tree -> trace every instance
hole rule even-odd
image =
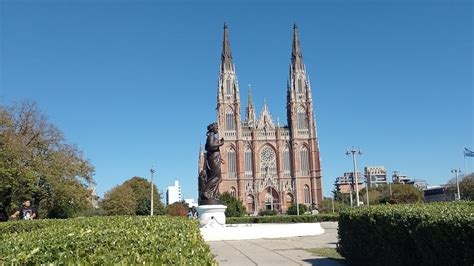
[[[109,191],[105,193],[104,198],[102,202],[102,208],[106,211],[108,215],[136,215],[137,202],[132,189],[130,185],[123,184],[115,187]]]
[[[369,201],[370,205],[382,204],[391,203],[389,204],[412,203],[423,202],[424,198],[423,191],[412,185],[406,184],[393,184],[389,185],[380,185],[376,187],[369,187]],[[366,188],[363,188],[360,195],[363,200],[366,196]],[[389,193],[391,189],[391,194]]]
[[[125,187],[121,193],[129,193],[131,198],[133,198],[134,202],[133,207],[135,212],[128,213],[130,206],[131,206],[128,201],[123,202],[115,200],[115,197],[112,197],[114,203],[117,204],[126,204],[123,206],[123,210],[127,210],[127,213],[110,211],[109,207],[113,207],[114,204],[108,203],[109,199],[105,198],[103,208],[107,211],[112,215],[121,215],[125,214],[132,215],[150,215],[151,203],[150,183],[147,179],[140,177],[135,176],[128,180],[127,180],[119,186],[114,188],[109,192],[111,193],[118,188]],[[164,214],[164,207],[160,200],[160,196],[157,188],[155,184],[153,187],[154,196],[153,205],[154,215],[159,215]]]
[[[123,185],[128,185],[132,188],[134,196],[135,196],[136,200],[137,207],[136,212],[137,215],[150,215],[151,198],[150,187],[150,182],[145,178],[135,176],[128,180],[123,183]],[[164,214],[164,207],[160,200],[160,196],[157,188],[154,183],[153,190],[154,193],[153,198],[153,209],[154,215],[159,215]]]
[[[233,196],[228,192],[225,192],[221,194],[219,198],[227,208],[225,212],[226,217],[239,217],[243,216],[245,212],[245,208],[240,200]]]
[[[87,186],[93,183],[92,177],[94,169],[90,162],[84,159],[81,151],[75,146],[67,143],[61,131],[47,121],[46,117],[42,114],[36,104],[31,102],[24,102],[10,106],[0,106],[0,220],[6,220],[13,209],[19,207],[24,197],[29,198],[38,210],[39,217],[60,218],[70,217],[74,213],[82,210],[89,205]]]
[[[183,217],[187,216],[189,209],[189,207],[187,203],[181,202],[176,202],[171,204],[166,207],[166,213],[171,216],[179,216]]]
[[[466,200],[470,201],[474,200],[474,173],[472,173],[462,177],[459,182],[459,185],[461,197],[462,200]],[[448,182],[447,187],[448,193],[452,194],[453,195],[458,192],[457,191],[457,187],[455,177]]]

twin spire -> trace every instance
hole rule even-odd
[[[305,67],[304,66],[302,54],[299,42],[298,31],[298,26],[294,23],[293,30],[293,41],[292,45],[291,64],[291,69],[293,73],[300,71],[303,71]]]
[[[257,120],[254,106],[252,101],[251,88],[249,84],[248,91],[248,99],[245,111],[245,125],[251,127],[255,127],[259,128],[262,127],[268,128],[269,127],[274,128],[274,124],[269,109],[265,100],[259,119]],[[304,73],[305,71],[302,54],[299,42],[298,29],[297,25],[293,24],[293,36],[290,71],[290,80],[295,80],[297,73]],[[223,43],[221,57],[221,73],[231,72],[235,73],[232,57],[231,48],[227,24],[224,22],[224,30]]]
[[[232,56],[230,42],[228,34],[228,28],[226,23],[224,23],[224,30],[223,43],[223,47],[221,57],[221,72],[232,71],[234,71],[234,66],[232,60]]]

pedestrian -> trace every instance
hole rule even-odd
[[[189,218],[192,219],[197,219],[198,217],[198,213],[195,207],[193,206],[190,211],[189,214]]]
[[[15,218],[19,216],[20,219],[23,220],[32,220],[36,218],[36,210],[31,205],[31,203],[29,199],[25,199],[23,202],[22,207],[18,209],[15,213],[11,215],[11,218]]]

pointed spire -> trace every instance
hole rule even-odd
[[[291,68],[293,72],[300,70],[304,70],[304,66],[303,61],[301,49],[299,43],[298,31],[298,27],[295,22],[293,26],[293,42],[292,47],[291,64]]]
[[[248,88],[248,99],[246,109],[246,124],[251,127],[255,126],[256,120],[256,116],[255,111],[252,100],[251,90],[251,86],[249,83]]]
[[[221,57],[221,71],[224,72],[227,70],[231,70],[232,71],[234,70],[231,51],[230,42],[228,34],[228,27],[226,23],[224,21],[224,28],[223,45]]]
[[[266,99],[265,97],[264,100],[264,104],[263,104],[259,119],[258,123],[257,128],[262,129],[273,129],[275,128],[272,117],[267,104]]]

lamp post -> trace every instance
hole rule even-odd
[[[356,206],[360,206],[359,199],[358,180],[357,173],[356,158],[356,154],[360,155],[358,156],[362,155],[362,153],[359,148],[359,150],[355,150],[354,147],[350,150],[346,151],[346,155],[350,156],[352,153],[354,171],[353,174],[353,180],[355,177],[356,195]]]
[[[369,175],[366,175],[366,198],[367,206],[369,206]]]
[[[462,172],[461,171],[460,169],[451,169],[451,173],[454,173],[455,175],[456,181],[457,191],[457,195],[456,200],[460,200],[461,198],[459,185],[458,178],[458,174]]]
[[[153,216],[153,193],[154,195],[153,191],[154,189],[153,180],[153,175],[155,172],[155,171],[152,166],[151,170],[150,168],[151,178],[151,203],[150,212],[150,216]]]

